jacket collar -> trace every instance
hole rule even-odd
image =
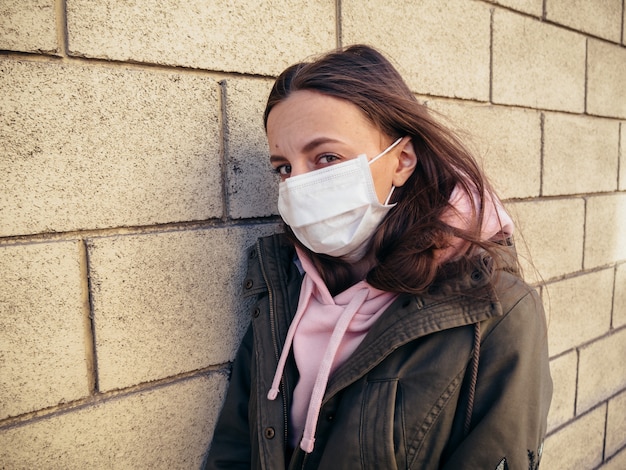
[[[469,325],[502,315],[502,309],[500,303],[490,289],[485,290],[486,294],[483,299],[469,299],[458,293],[454,294],[455,286],[449,286],[434,294],[422,296],[406,294],[400,295],[384,313],[348,361],[335,372],[328,385],[327,396],[330,396],[373,368],[399,347],[421,337],[440,331]],[[264,271],[270,289],[278,291],[284,288],[280,282],[298,283],[302,281],[293,275],[295,268],[293,264],[294,248],[284,235],[279,234],[260,239],[257,245],[263,266],[256,266],[256,272]],[[292,311],[285,312],[276,320],[285,331],[295,311],[296,304]],[[479,275],[475,273],[460,280],[457,285],[465,286],[469,283],[474,285],[482,283]],[[504,266],[496,266],[495,269],[513,270],[512,265],[506,262]],[[514,256],[514,249],[511,245],[511,261]],[[288,271],[292,275],[284,275]]]
[[[401,295],[388,309],[373,327],[346,364],[337,370],[329,383],[327,396],[331,396],[338,390],[343,388],[357,377],[363,376],[385,359],[388,355],[401,346],[419,338],[444,330],[470,325],[502,315],[502,309],[499,301],[469,302],[460,296],[448,299]]]

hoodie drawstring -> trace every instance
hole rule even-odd
[[[267,396],[268,400],[274,400],[278,396],[280,383],[284,370],[289,353],[291,349],[296,330],[306,310],[307,310],[308,302],[311,297],[314,286],[314,282],[302,282],[302,291],[300,295],[300,299],[296,313],[289,328],[277,367],[272,384]]]
[[[366,288],[357,292],[342,312],[334,328],[317,373],[307,413],[303,436],[300,446],[305,452],[309,453],[313,451],[315,438],[314,438],[321,405],[329,378],[332,366],[343,338],[353,318],[367,299],[370,290]],[[280,383],[288,355],[292,347],[294,337],[299,323],[307,309],[308,301],[312,293],[314,282],[303,282],[303,291],[300,299],[307,299],[307,302],[299,302],[298,309],[287,334],[286,341],[279,360],[271,388],[267,396],[268,400],[273,400],[278,396]]]
[[[330,375],[330,371],[338,349],[349,325],[353,318],[368,297],[368,289],[362,289],[353,298],[342,313],[333,331],[327,348],[325,352],[315,381],[307,414],[303,436],[300,446],[305,452],[309,453],[313,451],[315,438],[314,438],[321,405],[328,381]]]
[[[464,428],[465,437],[469,434],[474,403],[475,393],[477,382],[478,371],[480,352],[480,324],[478,321],[474,326],[474,339],[473,343],[471,367],[470,388],[468,392],[468,402],[465,419]]]

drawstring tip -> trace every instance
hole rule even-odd
[[[313,452],[315,439],[313,438],[303,438],[300,444],[300,448],[306,452],[306,453],[310,453]]]
[[[272,388],[268,393],[267,398],[270,400],[274,400],[277,398],[279,391],[278,389]]]

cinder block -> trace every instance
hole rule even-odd
[[[276,75],[290,64],[301,60],[310,54],[328,50],[336,46],[336,25],[335,2],[331,0],[308,2],[285,0],[278,3],[268,0],[252,2],[245,0],[233,0],[227,3],[191,0],[181,3],[177,0],[164,0],[157,2],[142,2],[140,7],[123,0],[106,0],[95,2],[88,0],[67,0],[69,52],[74,55],[124,61],[134,61],[181,66],[213,70],[268,75]]]
[[[614,297],[612,326],[616,328],[626,325],[626,264],[621,264],[616,267],[615,276]]]
[[[605,0],[599,1],[577,0],[549,0],[546,4],[546,18],[551,21],[558,23],[589,34],[607,39],[611,41],[619,43],[621,38],[621,26],[622,0]]]
[[[626,376],[624,372],[624,359],[626,355],[626,329],[622,329],[596,341],[586,346],[580,350],[578,387],[576,411],[578,415],[587,410],[621,390],[626,389]]]
[[[428,102],[428,107],[444,115],[443,122],[449,124],[480,160],[486,173],[494,185],[501,198],[521,198],[538,196],[540,188],[541,156],[541,136],[540,115],[536,111],[468,103],[435,100]]]
[[[548,313],[549,337],[549,350],[552,355],[556,355],[606,334],[610,328],[612,301],[613,269],[608,269],[600,271],[593,272],[547,285],[543,290],[543,301]]]
[[[400,72],[413,90],[420,93],[487,101],[489,97],[489,72],[490,16],[489,5],[461,0],[448,0],[443,9],[440,0],[425,0],[418,2],[410,0],[396,1],[385,7],[368,8],[361,0],[342,0],[341,7],[342,44],[348,44],[364,42],[379,48],[397,64]]]
[[[244,79],[228,79],[222,83],[226,95],[225,118],[226,122],[225,130],[228,188],[228,199],[229,215],[234,219],[267,216],[277,214],[276,200],[277,202],[279,177],[273,170],[269,162],[269,150],[263,124],[263,112],[273,81]]]
[[[58,53],[59,49],[57,42],[57,36],[55,14],[55,0],[3,0],[0,4],[0,49],[25,52]]]
[[[622,30],[622,45],[623,43],[626,47],[626,32],[625,34],[623,27]],[[623,11],[624,17],[623,21],[622,19],[622,24],[626,24],[626,8],[624,8],[624,13]],[[625,455],[623,451],[622,453],[626,458],[626,453]]]
[[[86,302],[86,280],[81,277],[80,249],[78,242],[53,242],[39,244],[0,246],[0,419],[52,406],[89,395],[90,372],[86,342],[89,333],[88,312]]]
[[[608,401],[607,426],[607,430],[605,456],[609,457],[614,455],[621,449],[626,447],[626,392],[623,392]]]
[[[585,67],[585,38],[581,35],[534,19],[498,9],[494,13],[492,100],[497,103],[518,105],[551,110],[561,110],[581,113],[584,109]]]
[[[619,150],[619,121],[595,118],[586,116],[546,113],[544,124],[543,195],[555,195],[613,191],[617,189],[617,181]]]
[[[626,124],[622,122],[620,125],[620,147],[619,156],[620,160],[619,169],[619,189],[623,191],[626,190]]]
[[[246,264],[245,248],[254,243],[257,237],[274,229],[272,225],[256,225],[251,227],[183,231],[93,239],[89,241],[89,255],[99,386],[102,391],[121,388],[231,361],[249,321],[247,306],[241,295],[241,285]]]
[[[539,282],[578,271],[582,268],[584,227],[584,201],[579,198],[540,200],[525,202],[510,203],[506,205],[514,219],[517,227],[516,244],[526,279],[530,282]]]
[[[617,454],[613,456],[600,467],[601,470],[622,470],[626,468],[626,449],[623,449]]]
[[[203,376],[148,390],[103,401],[99,403],[0,431],[0,461],[6,469],[25,469],[44,468],[54,470],[94,468],[105,469],[195,469],[199,468],[213,435],[213,429],[225,392],[227,381],[225,374],[215,373],[207,377]]]
[[[505,6],[509,8],[535,16],[540,17],[543,15],[543,0],[487,0],[493,3]]]
[[[550,365],[550,369],[554,388],[553,395],[548,417],[548,430],[549,432],[574,418],[576,390],[577,364],[578,360],[576,351],[572,351],[555,359],[551,360]]]
[[[98,66],[81,66],[0,59],[0,85],[3,95],[0,105],[0,133],[3,137],[3,148],[0,152],[0,173],[3,179],[3,189],[0,193],[0,236],[121,226],[130,226],[205,219],[222,216],[220,156],[219,101],[217,85],[213,79],[203,75]]]
[[[613,263],[617,261],[626,260],[626,243],[624,243],[626,231],[626,194],[621,193],[610,195],[604,195],[594,196],[587,199],[584,267],[587,269]]]
[[[590,39],[588,45],[587,113],[592,114],[626,119],[626,75],[626,49],[618,45],[609,44],[602,41]]]
[[[541,469],[588,469],[595,468],[602,462],[603,452],[605,417],[606,410],[605,406],[601,406],[568,425],[546,439],[541,465]]]

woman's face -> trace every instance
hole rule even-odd
[[[267,133],[270,150],[270,162],[280,175],[282,180],[352,159],[364,153],[371,160],[393,143],[392,138],[384,134],[373,125],[356,106],[349,102],[316,92],[304,90],[293,92],[289,97],[273,107],[267,119]],[[415,164],[407,171],[406,152],[408,146],[411,153],[410,139],[406,138],[386,155],[370,165],[376,191],[379,200],[382,204],[390,193],[392,185],[401,186],[412,172]]]

